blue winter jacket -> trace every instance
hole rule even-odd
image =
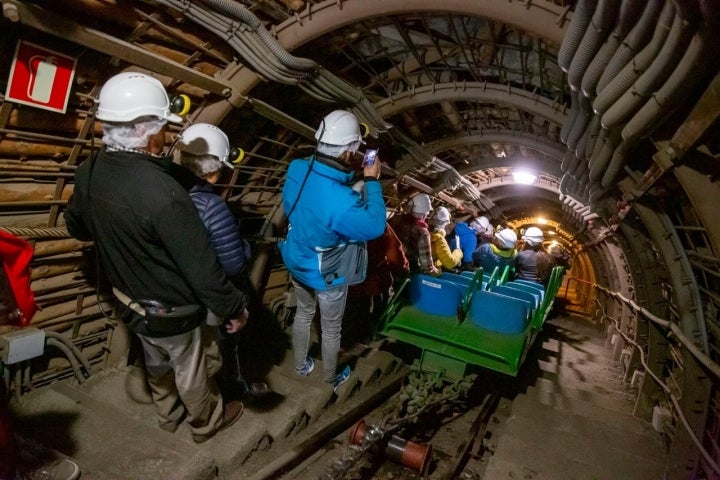
[[[241,237],[236,219],[223,199],[212,191],[212,187],[206,183],[193,186],[190,190],[190,196],[208,232],[211,243],[215,251],[220,264],[228,277],[233,277],[241,272],[249,261],[249,250],[247,242]]]
[[[473,261],[473,253],[477,247],[477,234],[465,223],[462,222],[455,225],[454,233],[447,237],[451,250],[455,248],[460,248],[463,253],[462,264],[471,264]],[[460,245],[456,245],[455,234],[458,237]]]
[[[287,239],[279,244],[284,262],[294,279],[316,290],[324,291],[331,287],[348,283],[348,279],[332,274],[335,262],[330,260],[334,252],[341,251],[343,246],[353,242],[363,242],[380,237],[384,233],[386,222],[386,210],[380,183],[372,179],[365,179],[365,199],[351,188],[353,174],[337,161],[322,157],[312,157],[308,159],[295,159],[290,164],[283,189],[283,206],[289,217],[289,227]],[[367,266],[365,262],[361,267],[363,278]],[[312,169],[308,175],[308,169],[312,164]]]
[[[482,267],[484,272],[491,273],[497,265],[502,271],[506,265],[509,265],[512,271],[515,269],[517,260],[517,252],[514,248],[510,250],[501,250],[491,243],[484,243],[477,248],[473,255],[474,266]]]

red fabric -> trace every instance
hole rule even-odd
[[[8,279],[15,300],[22,315],[19,321],[19,326],[27,326],[38,308],[34,298],[34,294],[30,286],[30,271],[29,264],[33,256],[33,247],[27,242],[20,238],[0,230],[0,255],[5,273]]]
[[[381,237],[368,242],[368,267],[365,281],[359,285],[351,286],[349,290],[349,296],[374,296],[386,293],[391,286],[395,277],[399,277],[407,274],[409,270],[409,263],[399,239],[389,224],[386,224],[385,232]]]

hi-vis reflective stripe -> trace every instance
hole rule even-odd
[[[140,315],[145,316],[146,314],[145,309],[137,303],[135,302],[129,297],[119,290],[113,286],[112,290],[115,295],[119,301]]]

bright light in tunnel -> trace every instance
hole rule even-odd
[[[525,171],[513,171],[512,175],[515,182],[522,184],[530,185],[534,183],[537,177],[537,176]]]
[[[544,225],[548,223],[548,220],[542,217],[537,217],[536,222],[537,220],[537,223]]]

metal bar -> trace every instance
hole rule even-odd
[[[720,110],[718,106],[720,103],[720,72],[714,78],[692,110],[685,120],[680,126],[673,136],[670,142],[678,158],[682,158],[686,152],[690,150],[715,123],[720,116]]]
[[[391,17],[394,26],[403,40],[407,47],[422,69],[434,83],[436,81],[431,72],[408,33],[406,28],[402,25],[396,17]],[[392,56],[388,58],[392,61]],[[383,51],[387,51],[384,47]]]
[[[8,171],[0,168],[0,176],[7,177],[15,177],[26,178],[24,177],[43,178],[47,177],[50,178],[56,178],[60,177],[65,178],[73,178],[75,174],[71,172],[67,173],[62,173],[57,171],[48,173],[46,172],[41,172],[25,170],[19,171]]]
[[[146,20],[154,25],[154,27],[181,41],[191,47],[216,60],[229,64],[233,60],[225,58],[221,55],[207,48],[203,45],[198,44],[192,40],[187,38],[176,30],[169,27],[151,15],[149,15],[135,7],[134,12]]]
[[[68,200],[48,200],[46,201],[39,201],[35,202],[31,201],[9,202],[0,202],[0,208],[9,207],[40,207],[58,205],[66,205]]]
[[[487,424],[498,406],[500,399],[500,393],[487,394],[487,395],[480,406],[473,409],[477,414],[469,430],[466,434],[467,439],[461,445],[455,455],[455,463],[447,474],[440,477],[444,480],[451,480],[457,478],[462,478],[461,474],[467,462],[467,458],[471,450],[479,436],[480,446],[483,442],[483,437],[478,435],[483,432],[483,436],[487,430]]]
[[[687,253],[687,255],[716,263],[720,263],[720,258],[710,256],[701,254],[694,251],[689,250],[685,252]]]
[[[690,264],[690,265],[712,275],[716,277],[720,277],[720,271],[714,270],[712,270],[701,264],[701,263],[691,259],[687,259]]]
[[[720,304],[720,297],[717,293],[713,292],[706,288],[701,285],[698,285],[698,289],[717,303]]]
[[[187,83],[224,97],[229,97],[233,91],[230,85],[217,79],[150,51],[141,48],[99,31],[64,19],[53,13],[31,4],[16,0],[8,0],[7,3],[17,6],[21,23],[41,31],[123,60],[131,64],[139,66],[149,70]]]
[[[709,130],[720,115],[720,109],[716,108],[720,100],[720,72],[714,78],[694,107],[674,134],[668,145],[659,150],[653,157],[654,162],[637,184],[635,196],[639,197],[649,190],[664,173],[680,163],[685,155],[702,137]]]
[[[346,412],[328,426],[312,434],[304,441],[284,454],[268,465],[251,476],[249,480],[260,480],[280,478],[280,475],[287,472],[309,457],[330,440],[349,428],[373,409],[384,403],[399,390],[405,377],[409,373],[404,369],[399,375],[396,374],[388,384],[376,393],[356,407]]]
[[[256,98],[249,98],[248,102],[255,112],[303,136],[314,141],[315,129],[290,116],[278,109]]]
[[[673,226],[676,230],[687,231],[705,231],[707,230],[703,227],[693,226],[673,225]]]
[[[78,138],[68,138],[59,136],[42,134],[25,131],[14,130],[12,129],[0,128],[0,133],[4,133],[9,135],[9,138],[23,138],[52,141],[89,145],[90,141]]]

